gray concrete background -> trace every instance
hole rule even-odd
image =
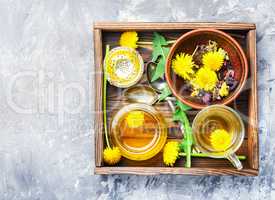
[[[98,1],[88,0],[0,0],[0,136],[0,200],[24,199],[49,200],[62,199],[84,200],[93,199],[182,199],[187,200],[208,199],[220,200],[239,199],[243,200],[252,199],[275,199],[274,160],[275,147],[274,126],[274,113],[275,47],[274,43],[275,35],[275,1],[237,0],[224,1],[218,0],[169,1],[161,0],[139,0],[131,1],[127,0],[113,1],[102,0]],[[91,75],[93,68],[93,47],[91,27],[95,20],[130,21],[229,21],[252,22],[257,23],[257,43],[259,83],[258,88],[259,94],[260,162],[261,168],[259,176],[255,178],[237,177],[203,177],[181,176],[92,176],[94,159],[94,152],[93,117],[92,113],[93,103],[93,79]]]

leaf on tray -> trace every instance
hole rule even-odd
[[[153,35],[153,45],[152,60],[153,62],[157,61],[158,57],[163,54],[162,46],[164,46],[168,45],[168,44],[164,37],[158,33],[156,32],[154,32]]]
[[[169,44],[167,42],[163,36],[156,32],[154,32],[153,45],[152,60],[153,62],[157,62],[157,66],[154,72],[151,80],[152,82],[158,79],[163,77],[165,70],[165,63],[170,49],[168,47],[164,47]]]
[[[161,92],[160,97],[159,95],[158,101],[162,101],[162,100],[166,99],[166,97],[170,96],[172,93],[168,85],[166,84],[164,88]]]
[[[182,103],[183,102],[177,101],[176,100],[176,104],[181,110],[186,111],[193,109],[191,107],[187,105]]]
[[[180,149],[186,153],[186,160],[185,167],[190,168],[191,166],[191,151],[193,143],[192,129],[189,122],[188,118],[185,112],[191,109],[192,108],[188,106],[177,100],[176,103],[177,107],[174,113],[173,114],[173,121],[179,121],[182,123],[184,130],[184,136],[182,141],[180,144]]]

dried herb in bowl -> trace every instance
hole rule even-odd
[[[218,101],[228,96],[230,92],[234,90],[238,84],[238,82],[235,78],[235,73],[234,69],[231,64],[230,59],[227,52],[223,48],[219,47],[218,43],[214,41],[209,40],[207,44],[202,44],[198,45],[192,55],[182,52],[178,53],[172,61],[172,68],[175,74],[176,74],[184,80],[183,90],[189,92],[191,97],[194,98],[200,102],[205,104],[209,104],[214,101]]]

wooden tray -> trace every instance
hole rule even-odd
[[[100,22],[94,24],[93,30],[94,36],[95,62],[95,124],[95,174],[132,174],[145,175],[168,174],[210,175],[237,175],[254,176],[258,175],[259,163],[257,121],[257,81],[256,58],[256,29],[255,24],[241,23],[104,23]],[[140,38],[151,40],[153,31],[157,31],[169,39],[176,39],[184,33],[196,28],[213,28],[222,30],[228,33],[232,36],[239,42],[247,56],[250,69],[246,86],[239,97],[230,105],[232,107],[240,113],[245,123],[246,130],[245,139],[241,147],[237,153],[248,156],[246,160],[242,162],[244,167],[240,172],[234,169],[228,161],[224,159],[198,158],[192,158],[192,168],[184,168],[184,158],[179,158],[174,167],[165,167],[162,160],[162,152],[150,160],[139,162],[130,160],[123,158],[117,166],[108,166],[104,165],[102,156],[105,143],[104,140],[102,103],[103,75],[102,71],[105,48],[106,44],[116,44],[122,31],[131,30],[137,31]],[[113,113],[118,110],[121,106],[128,103],[121,96],[121,89],[108,85],[107,92],[107,115],[109,121]],[[169,128],[169,133],[168,140],[181,140],[181,135],[178,125],[172,122],[170,109],[166,103],[160,103],[155,106],[160,110],[167,120]],[[149,62],[151,55],[151,50],[149,46],[146,48],[139,48],[137,49],[141,54],[145,62]],[[191,121],[199,110],[191,110],[188,114]],[[145,78],[140,82],[145,84]]]

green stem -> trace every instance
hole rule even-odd
[[[108,133],[107,120],[107,104],[106,106],[107,99],[106,95],[107,91],[107,81],[105,69],[103,71],[103,111],[104,129],[105,139],[108,147],[111,148],[108,137]],[[108,45],[106,45],[105,58],[108,54],[110,49],[110,46]]]
[[[206,158],[210,158],[207,154],[201,153],[191,153],[191,156],[194,157]],[[240,156],[237,156],[239,160],[246,160],[246,156],[242,155],[238,155]],[[178,154],[181,156],[185,157],[188,155],[186,153],[182,152]],[[218,158],[221,159],[226,159],[224,158]]]
[[[190,168],[191,168],[191,155],[192,157],[191,150],[191,146],[192,145],[188,146],[186,154],[186,160],[185,167]]]
[[[137,45],[151,45],[154,43],[150,41],[139,41],[138,40]],[[171,40],[167,41],[167,44],[171,44],[175,43],[176,40]]]
[[[183,123],[184,129],[184,139],[185,141],[188,145],[186,149],[186,160],[185,167],[190,168],[191,168],[191,158],[192,154],[191,156],[192,140],[192,129],[190,125],[189,119],[187,117],[185,113],[184,112],[183,117],[184,125]]]
[[[171,40],[167,41],[168,44],[172,44],[176,42],[176,40]]]
[[[137,45],[152,45],[153,43],[149,41],[139,41],[138,40]]]

